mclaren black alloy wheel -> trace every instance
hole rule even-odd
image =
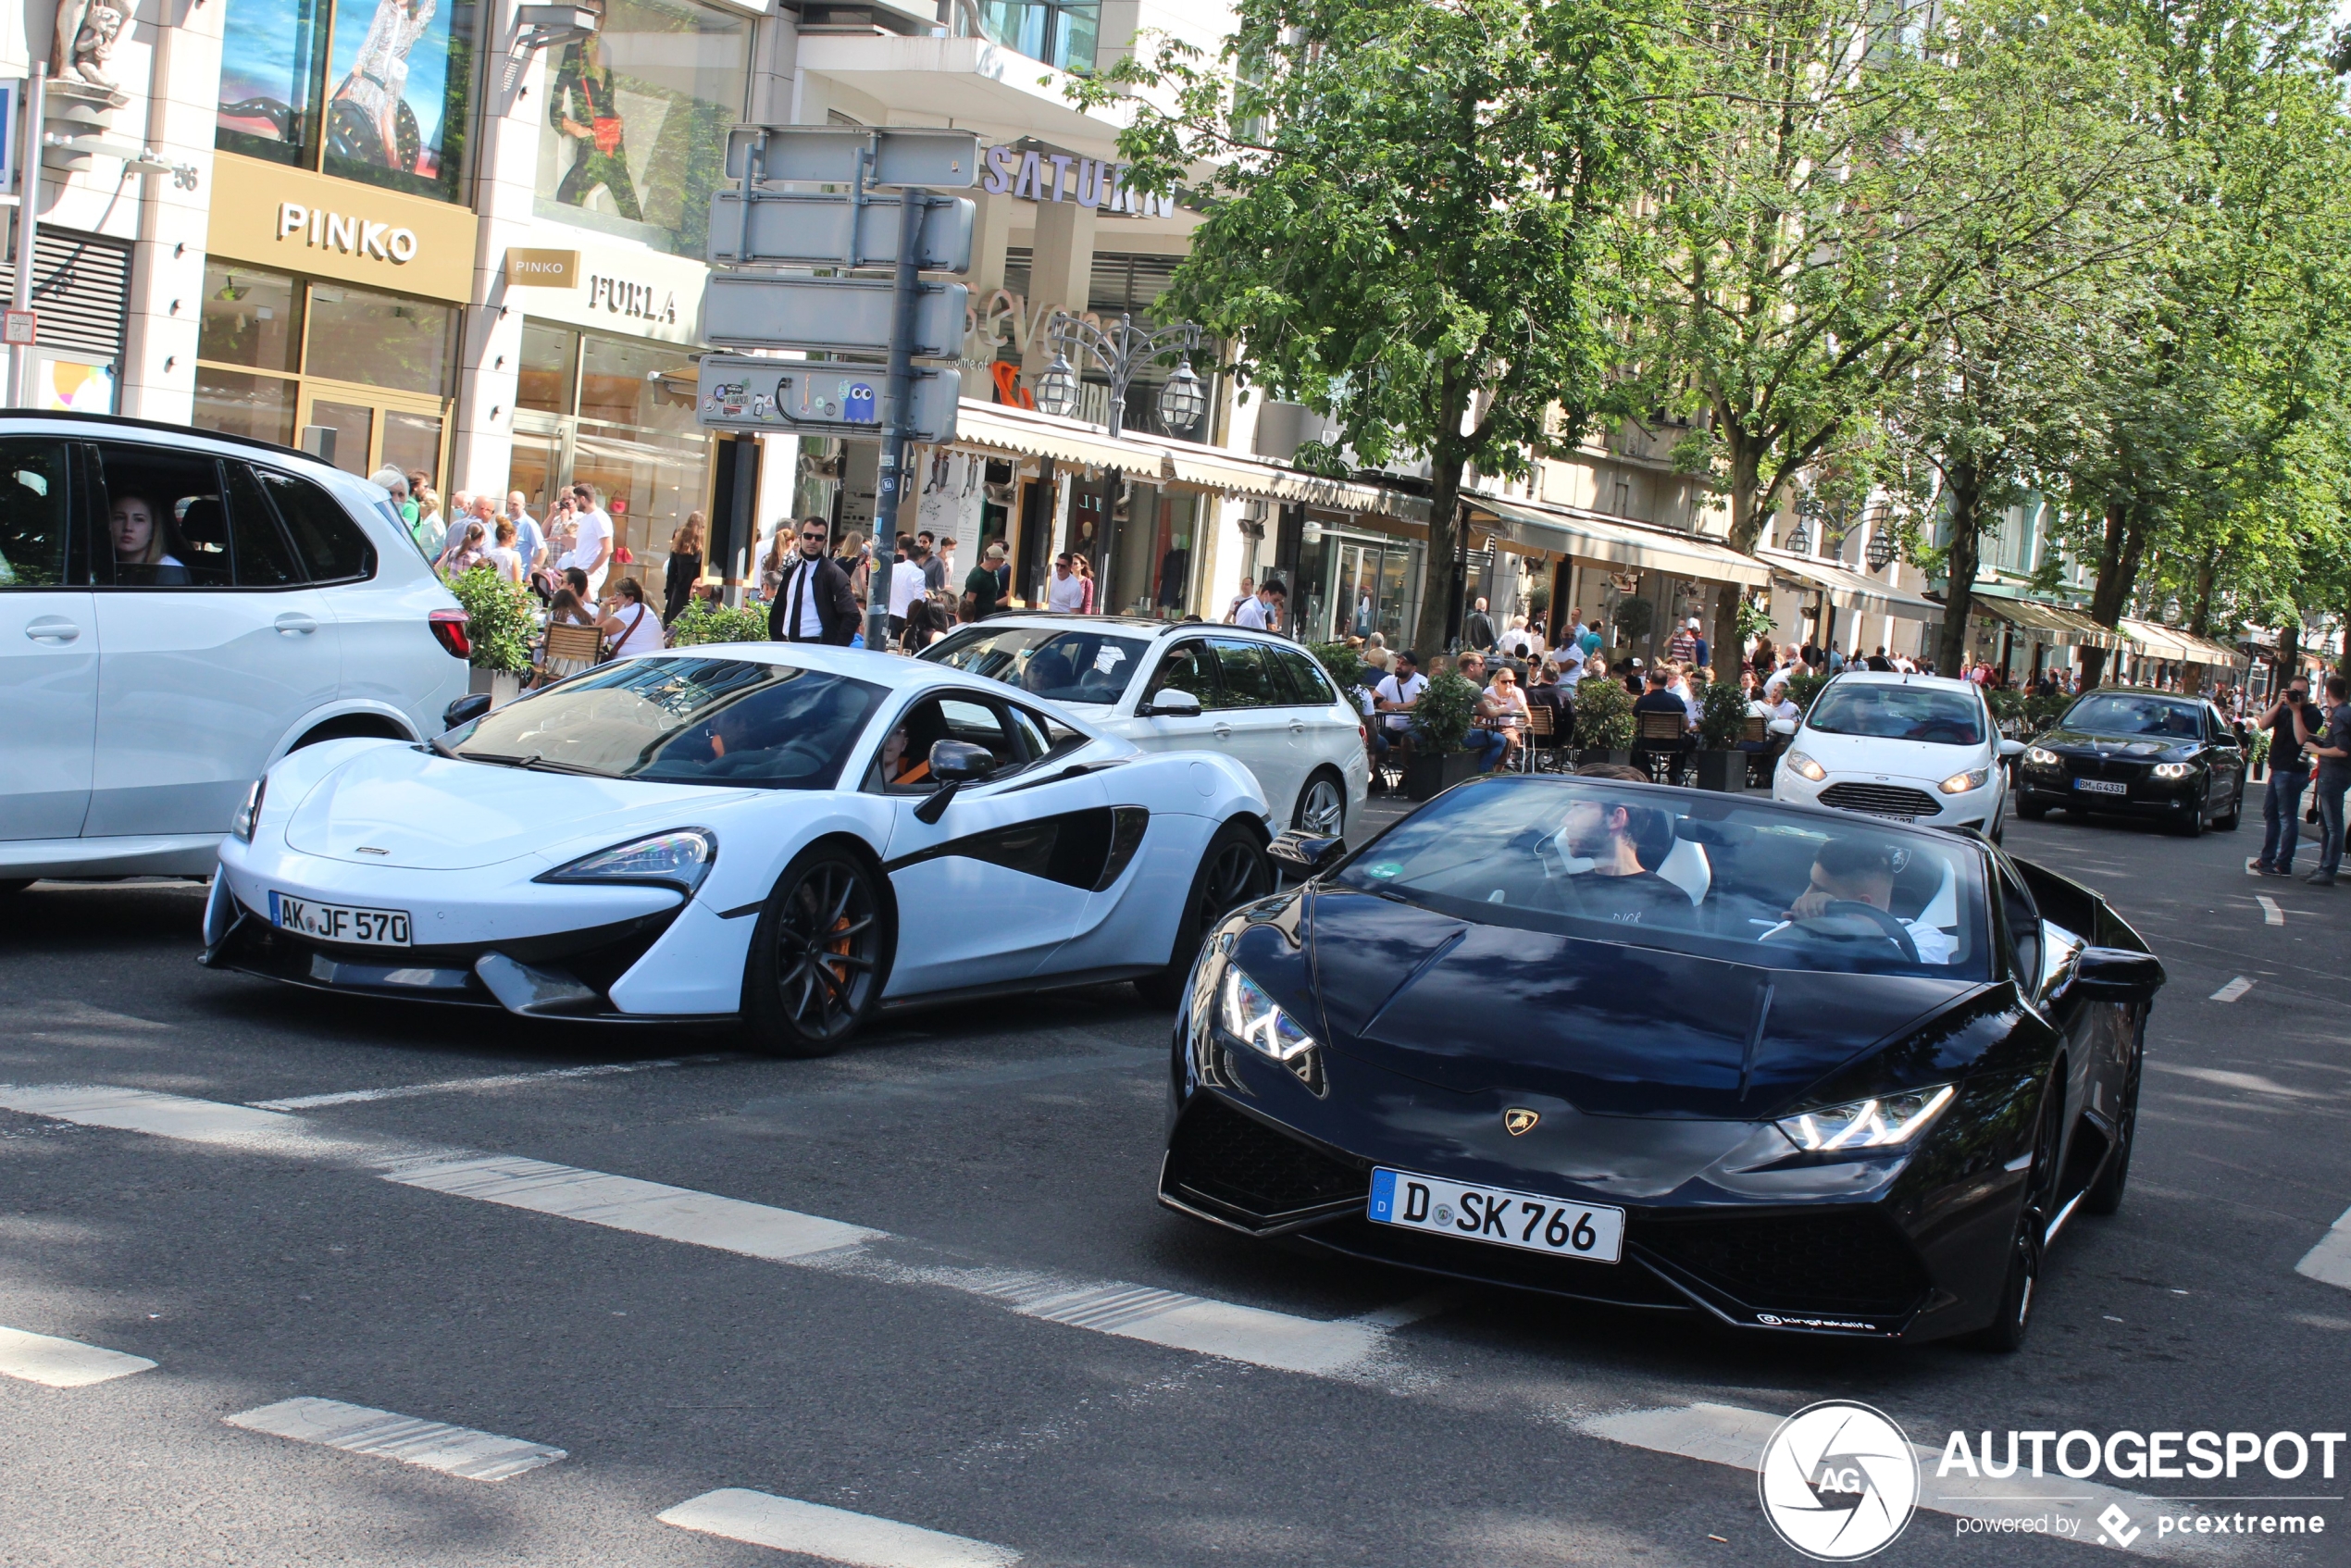
[[[850,849],[820,843],[802,852],[782,873],[758,920],[746,975],[744,1019],[757,1047],[783,1056],[814,1057],[836,1052],[871,1014],[886,985],[895,940],[877,870]]]
[[[2061,1169],[2064,1077],[2054,1071],[2044,1087],[2036,1124],[2033,1153],[1996,1315],[1975,1338],[1982,1348],[2004,1353],[2019,1350],[2026,1337],[2043,1259],[2046,1228],[2056,1211],[2055,1200]]]
[[[2084,1206],[2091,1214],[2103,1216],[2117,1213],[2123,1201],[2135,1137],[2135,1119],[2140,1096],[2145,1029],[2144,1014],[2136,1025],[2131,1059],[2117,1115],[2113,1147],[2099,1174],[2084,1199]]]
[[[1339,775],[1327,767],[1316,771],[1309,779],[1301,791],[1293,817],[1292,828],[1318,836],[1336,837],[1343,834],[1346,813],[1346,786]]]
[[[1171,1009],[1179,1002],[1194,959],[1206,934],[1231,910],[1273,890],[1272,869],[1258,834],[1239,819],[1221,826],[1201,856],[1166,968],[1134,982],[1146,1003]]]

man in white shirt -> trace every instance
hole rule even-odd
[[[1286,600],[1286,589],[1278,579],[1270,579],[1259,587],[1257,594],[1240,604],[1233,624],[1245,628],[1273,631],[1277,628],[1280,608]]]
[[[887,608],[889,633],[894,642],[904,632],[908,609],[918,599],[924,597],[927,591],[926,578],[919,562],[911,561],[895,564],[890,573]]]
[[[1798,661],[1797,649],[1790,644],[1782,649],[1780,666],[1765,679],[1764,690],[1767,699],[1773,698],[1784,689],[1789,679],[1801,666]]]
[[[589,579],[591,598],[599,596],[613,555],[614,533],[611,518],[601,507],[594,486],[582,482],[575,485],[573,492],[578,504],[578,528],[569,564],[581,569]]]
[[[1784,915],[1788,921],[1822,919],[1861,931],[1868,917],[1857,912],[1840,917],[1834,906],[1837,903],[1860,903],[1890,915],[1895,877],[1890,849],[1872,840],[1829,839],[1818,850],[1809,886]],[[1919,963],[1934,966],[1950,964],[1957,947],[1952,933],[1921,922],[1897,920],[1911,940]]]
[[[1558,683],[1569,692],[1572,703],[1574,691],[1585,676],[1585,657],[1572,634],[1561,644],[1554,656],[1560,671]]]
[[[1688,681],[1682,666],[1675,664],[1666,666],[1670,678],[1667,690],[1684,703],[1692,727],[1698,724],[1700,715],[1700,705]]]
[[[541,564],[546,542],[543,531],[527,511],[528,497],[521,491],[514,491],[508,496],[507,516],[516,528],[516,537],[514,548],[520,558],[526,577]]]
[[[1239,591],[1230,603],[1223,618],[1225,624],[1235,624],[1239,609],[1255,595],[1256,586],[1252,579],[1245,576],[1240,579]]]
[[[1076,614],[1082,611],[1085,598],[1085,585],[1075,570],[1074,556],[1065,553],[1056,558],[1053,565],[1053,576],[1048,586],[1047,600],[1049,610],[1053,613]]]
[[[1427,680],[1419,672],[1416,653],[1407,651],[1394,654],[1394,672],[1380,680],[1375,691],[1375,706],[1384,716],[1380,726],[1370,732],[1376,765],[1385,766],[1393,740],[1406,734],[1412,723],[1411,710],[1426,690]]]

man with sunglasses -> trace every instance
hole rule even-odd
[[[829,551],[830,525],[822,517],[807,517],[799,524],[798,548],[783,571],[770,610],[768,624],[771,640],[849,646],[858,628],[861,616],[846,571],[834,561]]]

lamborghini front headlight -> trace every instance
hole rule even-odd
[[[1845,1103],[1778,1120],[1774,1125],[1799,1149],[1807,1152],[1887,1148],[1909,1143],[1927,1127],[1954,1097],[1954,1087],[1945,1085]]]

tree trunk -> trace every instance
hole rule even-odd
[[[1732,516],[1728,542],[1735,551],[1752,556],[1771,513],[1763,506],[1760,488],[1760,450],[1734,424],[1724,423],[1724,442],[1730,456],[1729,495]]]
[[[2148,528],[2145,506],[2114,499],[2108,504],[2106,531],[2100,554],[2099,569],[2091,602],[2091,617],[2106,628],[2114,628],[2129,601],[2145,555]],[[2084,646],[2080,651],[2084,690],[2101,683],[2108,650]]]
[[[2188,629],[2193,636],[2209,638],[2209,623],[2216,583],[2220,552],[2216,549],[2206,553],[2197,568],[2195,579],[2195,600],[2188,621]],[[2346,635],[2351,637],[2351,626],[2346,626]],[[2351,653],[2351,643],[2346,643],[2346,652]]]
[[[1947,578],[1945,596],[1946,613],[1934,653],[1935,673],[1947,677],[1961,675],[1968,661],[1968,627],[1980,556],[1981,481],[1973,464],[1958,464],[1951,468],[1946,492],[1951,499]]]
[[[1424,559],[1423,601],[1412,643],[1424,669],[1431,657],[1444,650],[1459,589],[1453,574],[1464,529],[1459,503],[1469,454],[1469,444],[1460,432],[1468,404],[1469,389],[1466,380],[1448,372],[1441,380],[1439,433],[1432,455],[1432,481],[1428,543]]]

